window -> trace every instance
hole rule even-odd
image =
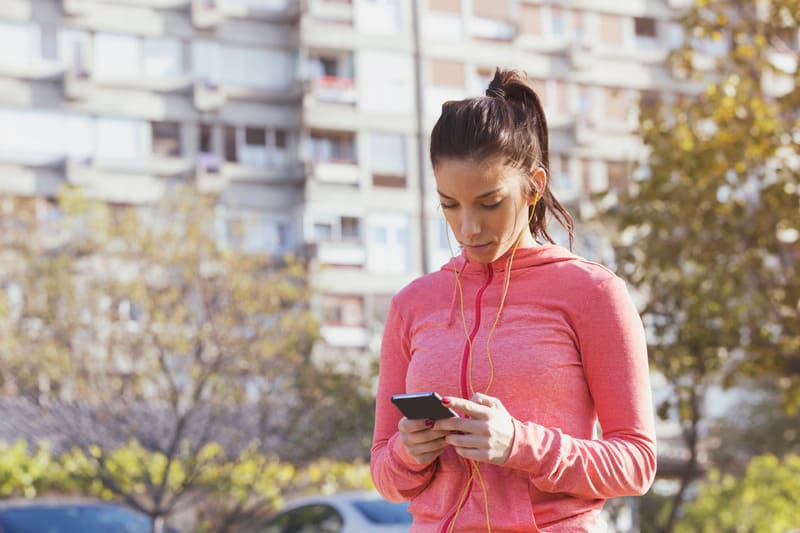
[[[382,133],[373,133],[370,137],[369,145],[370,151],[370,165],[372,170],[373,184],[378,186],[397,187],[406,187],[406,151],[405,140],[402,135]]]
[[[236,128],[232,126],[225,126],[224,129],[225,155],[225,160],[229,162],[236,162],[238,161]]]
[[[565,30],[564,11],[560,7],[551,6],[550,10],[551,18],[551,24],[550,26],[552,35],[560,37],[565,34]]]
[[[510,12],[511,8],[509,0],[473,0],[474,15],[477,17],[502,20],[511,20]]]
[[[41,57],[41,38],[40,29],[37,25],[0,22],[0,48],[5,52],[0,55],[0,64],[6,64],[23,65],[28,63]],[[8,52],[13,50],[13,54]]]
[[[604,110],[605,118],[617,122],[623,122],[627,120],[629,109],[628,94],[627,90],[619,88],[614,88],[606,87],[604,90]]]
[[[463,88],[465,85],[465,69],[463,63],[435,59],[430,61],[430,72],[432,85],[440,87],[454,87]]]
[[[249,146],[259,146],[263,147],[266,146],[266,131],[264,128],[260,128],[246,127],[245,130],[245,144]]]
[[[656,23],[655,19],[648,17],[635,17],[634,22],[635,34],[637,38],[643,37],[655,39],[657,35],[656,32]]]
[[[434,12],[439,12],[459,14],[461,11],[461,0],[428,0],[428,10]]]
[[[553,180],[553,188],[558,191],[568,191],[572,189],[571,176],[570,177],[569,161],[567,157],[563,155],[556,155],[552,158],[551,165],[552,166],[551,173]]]
[[[557,80],[555,84],[557,100],[557,112],[560,114],[566,114],[568,111],[568,87],[567,83],[562,80]]]
[[[364,314],[364,301],[363,297],[355,295],[351,296],[347,295],[324,295],[322,298],[322,313],[323,319],[327,324],[334,325],[354,327],[361,327],[365,325]]]
[[[387,214],[369,216],[369,222],[371,238],[367,245],[368,256],[367,261],[367,269],[372,272],[386,274],[397,274],[410,272],[412,268],[411,263],[412,258],[410,232],[410,221],[407,215]]]
[[[624,162],[607,162],[607,176],[609,189],[618,190],[623,190],[627,189],[628,183],[628,164]]]
[[[178,39],[160,38],[148,38],[144,40],[143,53],[143,71],[145,75],[157,77],[163,77],[178,76],[184,71],[183,66],[183,55],[182,44]]]
[[[356,162],[355,145],[355,139],[354,134],[348,133],[334,133],[312,132],[310,139],[311,158],[315,162],[329,162],[353,164]]]
[[[657,91],[643,91],[640,93],[639,106],[640,111],[655,112],[660,104],[661,96]]]
[[[520,18],[521,32],[526,35],[538,36],[542,35],[542,24],[541,7],[537,5],[532,5],[524,3],[519,6],[520,10]]]
[[[279,149],[286,149],[288,146],[288,132],[284,130],[278,130],[274,131],[275,139],[275,147]]]
[[[360,220],[355,217],[348,217],[346,216],[341,218],[341,236],[342,240],[360,240]]]
[[[622,21],[621,17],[617,15],[607,14],[604,13],[599,15],[599,19],[600,41],[604,44],[618,46],[623,43]]]
[[[94,38],[94,73],[100,77],[135,77],[140,75],[142,54],[141,41],[138,37],[131,35],[124,35],[97,33]]]
[[[176,122],[154,122],[151,124],[152,134],[152,155],[158,157],[179,157],[181,152],[180,125]]]
[[[313,227],[314,239],[317,242],[328,242],[333,240],[333,224],[328,222],[315,222]]]
[[[147,122],[132,120],[101,117],[97,119],[95,135],[96,140],[95,149],[96,156],[100,158],[131,160],[140,159],[147,156],[152,148],[150,140],[151,134],[151,126]]]
[[[73,73],[83,77],[87,76],[90,69],[89,62],[89,44],[90,40],[89,33],[85,31],[60,28],[58,31],[58,40],[59,58],[71,69]]]
[[[212,126],[208,124],[200,124],[199,129],[199,151],[202,153],[213,153],[213,147]]]

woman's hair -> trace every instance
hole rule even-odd
[[[434,167],[444,159],[465,159],[478,162],[498,159],[527,173],[538,167],[543,168],[549,177],[544,191],[538,191],[541,199],[528,211],[531,217],[530,230],[535,239],[556,243],[547,232],[545,216],[551,213],[568,232],[570,249],[573,241],[573,219],[551,193],[549,174],[549,143],[547,123],[540,99],[523,73],[497,68],[484,96],[445,102],[440,116],[431,133],[430,150],[431,163]]]

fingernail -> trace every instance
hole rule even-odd
[[[450,399],[446,397],[444,398],[442,398],[441,402],[444,404],[448,404],[450,403]]]
[[[430,419],[428,419],[425,421],[425,425],[430,428],[431,427],[433,427],[434,423],[434,421]]]

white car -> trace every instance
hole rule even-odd
[[[347,492],[329,496],[306,497],[292,502],[256,530],[260,533],[408,533],[413,518],[408,511],[408,502],[400,503],[388,502],[375,492]]]

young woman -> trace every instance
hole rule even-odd
[[[378,491],[390,501],[410,500],[414,532],[539,531],[568,533],[603,531],[600,513],[606,498],[644,494],[652,483],[656,467],[654,428],[645,339],[642,324],[623,281],[601,265],[580,258],[554,243],[547,231],[547,215],[557,218],[572,238],[572,219],[550,192],[548,177],[548,130],[540,99],[520,73],[498,69],[484,96],[445,103],[431,136],[430,154],[443,213],[463,252],[439,271],[420,277],[393,298],[382,345],[371,472]],[[436,390],[459,416],[440,420],[406,419],[390,401],[393,394]]]

